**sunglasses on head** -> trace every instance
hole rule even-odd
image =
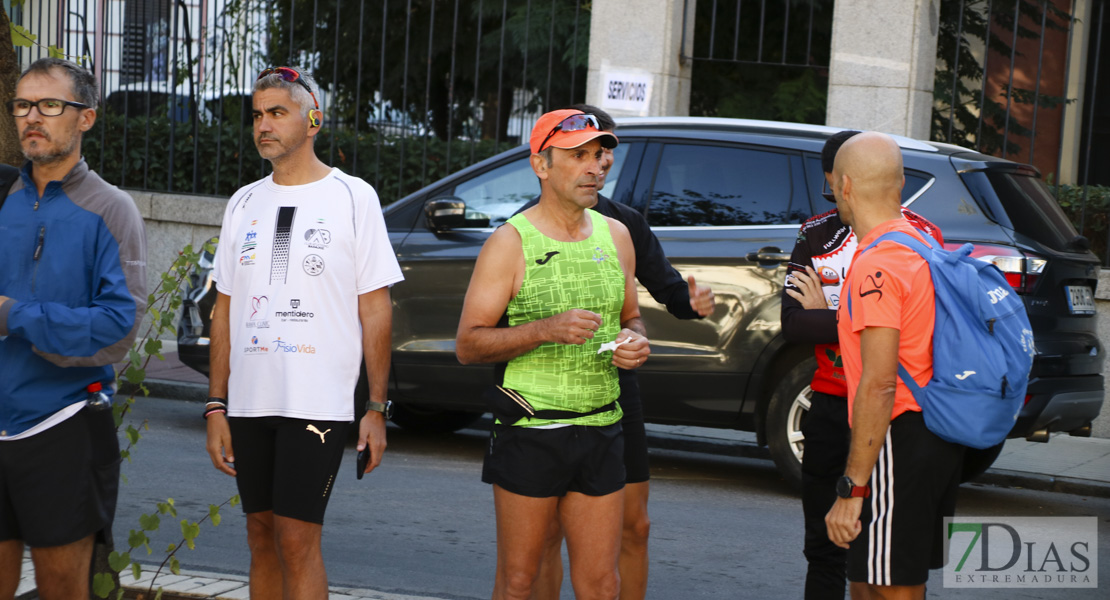
[[[294,69],[287,67],[271,67],[261,71],[257,78],[259,80],[270,75],[277,75],[287,82],[294,82],[299,84],[309,93],[313,100],[316,110],[320,108],[317,100],[309,85],[301,78],[301,74]]]
[[[549,140],[557,133],[561,131],[571,132],[576,131],[580,131],[592,127],[596,130],[601,131],[600,125],[596,117],[591,114],[582,113],[570,116],[564,119],[551,130],[540,145],[537,152],[542,151]]]

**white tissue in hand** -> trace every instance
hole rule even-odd
[[[598,354],[608,351],[615,351],[617,347],[629,341],[632,338],[627,338],[623,340],[618,342],[616,340],[604,343],[599,347]]]

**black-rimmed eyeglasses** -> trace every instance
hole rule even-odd
[[[23,117],[28,116],[32,107],[36,107],[39,113],[45,117],[49,117],[58,116],[62,114],[67,106],[73,106],[79,109],[87,109],[92,108],[85,104],[61,99],[50,98],[46,98],[35,101],[16,98],[7,102],[10,113],[15,117]]]

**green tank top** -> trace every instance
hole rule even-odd
[[[545,236],[531,224],[522,213],[507,220],[520,233],[525,263],[525,273],[520,290],[507,306],[509,325],[514,326],[552,316],[573,309],[584,309],[602,315],[603,323],[594,338],[581,345],[546,343],[508,362],[503,386],[519,391],[537,410],[557,409],[585,413],[613,402],[619,395],[618,373],[612,363],[612,352],[597,353],[601,344],[615,340],[620,330],[620,315],[624,300],[625,280],[608,224],[603,216],[592,210],[586,210],[592,222],[592,233],[587,239],[576,242],[561,242]],[[618,405],[614,410],[593,415],[560,420],[522,419],[513,425],[531,427],[559,423],[592,426],[604,426],[619,422],[623,414]]]

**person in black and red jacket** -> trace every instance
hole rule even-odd
[[[790,259],[781,305],[781,319],[784,338],[791,343],[814,344],[818,367],[811,383],[811,405],[800,426],[806,443],[802,463],[803,505],[805,524],[804,553],[808,562],[805,590],[806,600],[845,597],[847,551],[829,540],[824,519],[837,497],[836,483],[843,473],[848,453],[850,432],[847,412],[847,386],[838,342],[836,309],[839,305],[842,284],[858,245],[858,239],[852,229],[841,221],[836,208],[829,211],[811,218],[802,224]],[[822,151],[822,168],[830,186],[835,156],[841,145],[860,131],[844,130],[829,137]],[[904,207],[902,215],[918,229],[943,243],[940,228]],[[832,194],[825,194],[826,199],[835,202]]]

